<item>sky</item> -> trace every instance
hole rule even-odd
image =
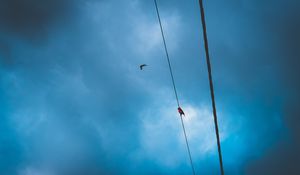
[[[191,170],[165,54],[155,9],[154,1],[134,0],[121,1],[115,0],[0,0],[0,175],[115,175],[192,174]],[[232,175],[297,175],[300,171],[298,164],[300,160],[299,124],[300,94],[299,67],[300,47],[300,3],[295,0],[280,1],[256,0],[209,0],[204,3],[210,52],[225,173]],[[204,49],[198,0],[158,0],[159,7],[176,84],[181,105],[186,114],[184,120],[196,174],[209,175],[220,174]],[[148,64],[143,71],[139,70],[139,64]]]

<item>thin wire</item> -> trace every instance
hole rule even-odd
[[[214,89],[212,77],[212,73],[210,59],[209,52],[207,35],[205,18],[203,2],[203,0],[199,0],[199,1],[201,16],[203,31],[204,42],[205,48],[207,65],[209,82],[210,87],[211,97],[213,112],[215,128],[216,136],[217,140],[218,150],[219,159],[221,175],[224,175],[224,171],[223,164],[221,148],[220,139],[219,135],[218,122],[216,108],[214,92]]]
[[[175,83],[174,77],[172,71],[172,69],[169,56],[167,48],[164,34],[163,29],[161,22],[160,16],[156,0],[154,0],[157,14],[159,22],[161,32],[163,40],[165,51],[168,63],[169,68],[172,81],[173,86],[176,99],[178,107],[180,106],[179,100],[178,97],[176,88]]]
[[[172,81],[173,86],[176,99],[178,107],[180,107],[179,99],[177,93],[174,77],[172,71],[172,69],[168,52],[166,44],[165,38],[161,21],[158,8],[157,2],[158,1],[154,0],[155,5],[158,18],[161,32],[163,40],[165,51],[168,63],[169,68]],[[184,134],[186,144],[188,152],[190,162],[192,169],[193,175],[195,175],[195,171],[193,163],[191,154],[187,137],[184,124],[182,117],[183,116],[180,116],[181,120],[181,122]]]
[[[189,156],[191,167],[192,167],[193,175],[195,175],[195,169],[194,168],[192,159],[190,150],[189,145],[187,138],[187,137],[184,124],[182,117],[180,115],[182,126],[184,133],[186,143]]]

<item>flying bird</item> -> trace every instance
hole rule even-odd
[[[144,67],[149,65],[143,64],[141,65],[140,66],[140,70],[143,70],[143,66]]]

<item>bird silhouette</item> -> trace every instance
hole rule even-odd
[[[141,65],[140,66],[140,70],[143,70],[143,66],[144,67],[149,65],[143,64]]]

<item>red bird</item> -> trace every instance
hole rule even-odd
[[[178,111],[181,117],[183,114],[185,117],[185,114],[183,110],[180,108],[182,107],[178,107]]]

